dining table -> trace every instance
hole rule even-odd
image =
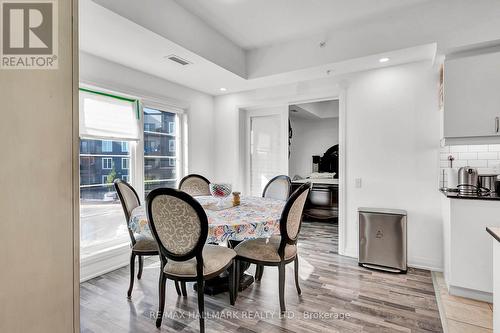
[[[226,244],[231,247],[235,247],[238,243],[248,239],[263,238],[268,238],[275,234],[279,234],[279,224],[281,215],[286,202],[281,200],[270,198],[251,196],[241,196],[239,205],[233,205],[232,201],[228,198],[221,202],[220,199],[210,196],[196,196],[195,198],[203,208],[208,218],[208,234],[206,243],[215,244]],[[141,234],[144,236],[152,237],[145,209],[142,205],[134,209],[131,213],[129,223],[129,228],[136,234]],[[227,280],[227,276],[221,276],[205,282],[205,293],[213,295],[227,290],[228,286]],[[252,276],[244,273],[249,266],[248,264],[240,269],[241,273],[239,290],[243,290],[253,283],[254,280]]]

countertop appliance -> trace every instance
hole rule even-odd
[[[359,265],[368,268],[382,270],[395,273],[406,273],[407,269],[407,212],[403,210],[392,209],[366,208],[358,208],[359,220]]]
[[[469,167],[470,166],[466,166],[460,168],[458,172],[458,188],[460,194],[474,194],[478,193],[480,188],[477,169]]]
[[[496,188],[497,174],[483,174],[485,175],[480,175],[478,176],[479,180],[479,185],[483,191],[487,190],[490,192],[495,192]]]

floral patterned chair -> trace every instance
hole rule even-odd
[[[180,181],[179,186],[179,190],[187,193],[192,196],[206,196],[211,195],[209,187],[210,181],[206,178],[200,175],[195,174],[191,174],[186,176]]]
[[[235,250],[222,246],[205,244],[208,234],[208,218],[201,205],[191,196],[184,192],[168,188],[161,188],[151,191],[146,200],[146,210],[151,231],[159,246],[161,265],[159,284],[159,307],[156,327],[161,326],[165,303],[165,287],[167,279],[184,282],[197,281],[198,303],[200,326],[200,332],[204,332],[204,281],[217,276],[231,267],[229,281],[230,304],[234,306],[235,296],[235,270],[234,259],[236,255]]]
[[[285,175],[278,175],[270,180],[265,187],[262,194],[262,197],[267,198],[271,198],[280,200],[285,201],[289,198],[291,190],[291,181],[289,177]],[[256,265],[255,280],[257,281],[261,281],[264,269],[262,265]]]
[[[280,308],[282,313],[286,311],[284,299],[285,277],[285,265],[292,262],[295,262],[295,282],[297,291],[300,296],[301,292],[298,279],[298,266],[297,241],[302,220],[303,209],[311,188],[311,183],[305,183],[292,194],[285,205],[280,221],[280,236],[274,236],[268,239],[261,238],[244,241],[236,246],[235,250],[237,254],[236,261],[237,261],[236,268],[240,267],[239,262],[245,262],[265,266],[277,266],[279,273],[279,290]],[[236,272],[236,285],[239,285],[239,272]],[[236,288],[236,296],[238,290]]]
[[[131,185],[126,182],[119,179],[115,179],[114,184],[115,188],[120,200],[125,216],[127,227],[131,242],[130,271],[130,279],[129,288],[126,296],[130,299],[134,283],[135,267],[135,260],[138,256],[139,268],[137,276],[137,279],[141,279],[143,270],[143,256],[159,255],[157,242],[152,238],[134,234],[130,228],[129,225],[130,216],[133,210],[140,205],[140,201],[136,191]]]
[[[289,177],[285,175],[280,175],[273,178],[268,182],[263,191],[262,197],[268,198],[272,198],[285,201],[289,198],[291,189],[291,181]]]

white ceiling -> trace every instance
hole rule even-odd
[[[436,46],[432,44],[385,52],[381,54],[373,54],[362,57],[334,63],[325,63],[321,65],[252,79],[242,77],[173,42],[157,33],[91,1],[80,1],[79,30],[80,50],[170,81],[175,82],[212,95],[216,95],[312,80],[340,74],[417,61],[432,60],[436,51]],[[182,66],[165,59],[164,57],[171,54],[175,54],[190,61],[192,65]],[[377,60],[383,55],[391,58],[390,63],[380,64]],[[225,92],[220,92],[221,87],[228,88]]]
[[[379,15],[387,15],[392,11],[399,10],[430,1],[428,0],[290,0],[175,0],[178,4],[196,15],[219,32],[224,35],[242,48],[249,49],[310,36],[314,34],[321,34],[332,28],[354,24],[359,21]]]
[[[339,117],[339,100],[329,100],[327,101],[322,101],[290,105],[289,109],[290,111],[290,118],[294,119],[320,120],[322,119],[335,118]]]

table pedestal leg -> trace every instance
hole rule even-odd
[[[226,270],[225,272],[218,276],[212,279],[205,281],[204,293],[208,295],[214,295],[225,292],[229,291],[229,287],[228,278],[229,274]],[[250,263],[240,262],[240,278],[239,291],[243,291],[248,287],[254,282],[254,276],[244,273],[250,267]],[[229,247],[233,248],[242,241],[237,241],[229,240]],[[197,284],[195,283],[193,287],[194,290],[197,291]]]

